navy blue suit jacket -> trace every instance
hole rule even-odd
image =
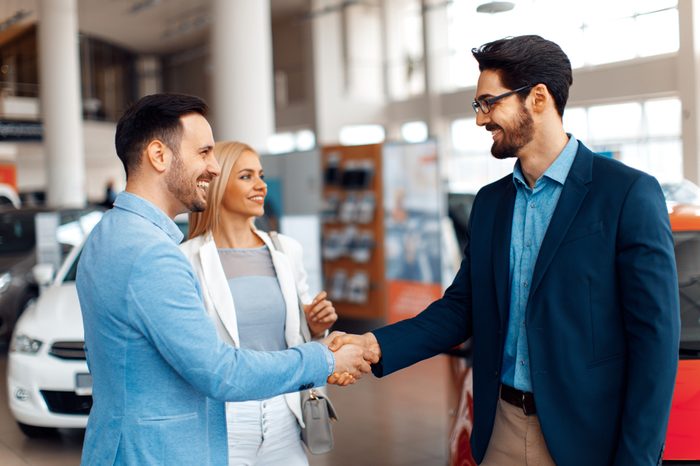
[[[672,235],[664,199],[657,181],[651,176],[595,154],[581,144],[540,249],[533,276],[526,317],[532,385],[540,423],[550,453],[558,465],[657,465],[662,452],[678,360],[679,328],[679,303]],[[515,190],[511,174],[481,189],[474,200],[464,262],[444,296],[415,317],[374,331],[382,351],[382,360],[372,368],[376,376],[383,376],[444,351],[473,336],[474,426],[471,441],[476,462],[483,460],[493,428],[500,383],[503,351],[509,313],[509,254]]]

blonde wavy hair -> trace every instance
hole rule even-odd
[[[193,212],[189,214],[189,239],[214,231],[220,226],[220,207],[222,203],[228,181],[233,167],[243,152],[250,151],[259,157],[258,153],[248,145],[244,143],[236,141],[227,141],[225,142],[216,142],[214,149],[214,155],[221,168],[221,174],[213,179],[209,187],[207,194],[207,206],[205,210],[201,212]]]

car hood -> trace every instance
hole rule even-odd
[[[678,370],[669,423],[664,454],[664,460],[700,460],[700,431],[697,427],[700,416],[700,360],[696,359],[679,360]]]
[[[83,340],[83,331],[82,318],[75,283],[69,283],[49,287],[41,293],[40,297],[23,313],[17,324],[15,333],[22,333],[34,338],[44,341],[68,340],[77,341]]]
[[[35,254],[32,251],[28,252],[5,254],[0,255],[0,273],[11,270],[17,272],[28,272],[36,262]]]

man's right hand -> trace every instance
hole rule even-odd
[[[371,371],[370,365],[365,358],[367,355],[366,351],[358,345],[349,344],[333,351],[335,362],[335,371],[328,377],[327,382],[330,384],[334,384],[343,386],[355,383],[355,381]],[[335,331],[320,342],[328,346],[339,336],[344,335],[344,332],[339,332]]]
[[[370,371],[370,365],[378,362],[381,356],[381,351],[375,336],[371,332],[361,335],[347,334],[343,332],[334,332],[327,336],[323,341],[336,356],[348,347],[361,349],[362,353],[363,363],[359,365],[368,371],[360,371],[361,375]],[[330,384],[334,384],[344,386],[355,383],[358,377],[349,372],[340,370],[336,358],[336,371],[326,380]]]
[[[362,335],[349,334],[338,332],[334,332],[326,338],[328,346],[331,351],[337,351],[345,345],[351,344],[361,346],[364,350],[364,356],[365,360],[372,364],[376,364],[381,357],[381,349],[375,336],[372,332],[368,332]]]
[[[335,364],[335,372],[328,378],[328,382],[340,385],[347,385],[353,383],[371,370],[369,363],[364,358],[364,351],[360,346],[350,344],[345,346],[334,352]]]

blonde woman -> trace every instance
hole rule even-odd
[[[338,319],[335,310],[323,291],[311,300],[302,261],[302,250],[299,242],[283,235],[278,235],[284,252],[275,250],[268,234],[256,229],[253,224],[254,219],[264,214],[264,202],[267,190],[259,155],[248,145],[238,142],[222,142],[215,145],[215,156],[221,167],[221,175],[213,180],[208,190],[207,210],[190,214],[190,236],[181,248],[192,264],[201,284],[205,306],[223,340],[237,347],[258,350],[282,350],[302,343],[297,295],[305,303],[304,312],[312,337],[323,337],[328,328]],[[229,459],[229,465],[309,465],[300,438],[301,413],[299,393],[292,393],[258,401],[226,403]]]

